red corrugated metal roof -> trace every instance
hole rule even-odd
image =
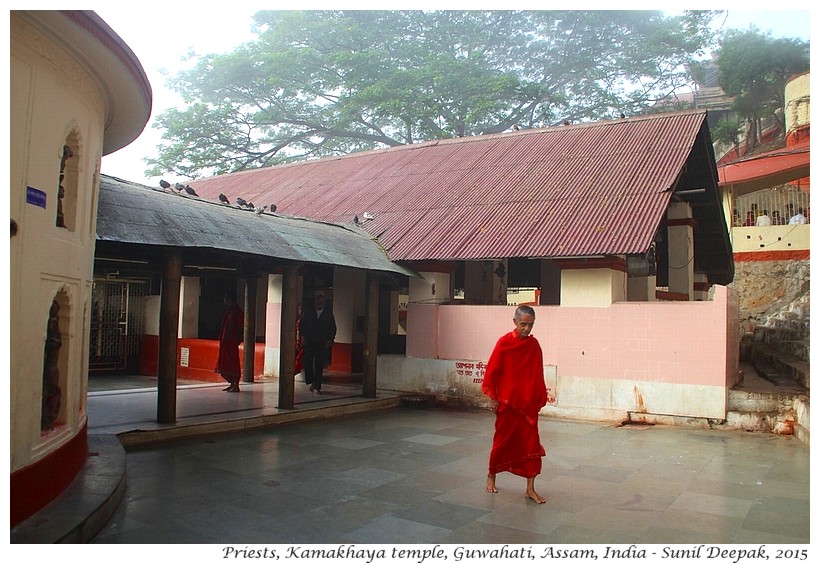
[[[218,176],[190,183],[203,198],[217,199],[219,193],[252,201],[258,205],[276,203],[279,213],[345,223],[369,211],[375,218],[362,226],[380,239],[392,260],[449,260],[512,257],[557,257],[641,253],[648,249],[666,209],[673,190],[707,117],[703,110],[484,136],[445,140]]]

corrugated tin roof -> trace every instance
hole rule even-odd
[[[250,210],[208,201],[200,198],[152,188],[101,175],[96,240],[154,246],[220,250],[298,262],[335,265],[414,276],[412,271],[390,261],[384,250],[372,236],[360,228],[270,213],[257,214]]]
[[[707,117],[703,110],[493,135],[452,139],[222,175],[190,183],[203,197],[215,200],[219,193],[265,203],[275,202],[281,212],[333,222],[350,222],[354,216],[370,212],[376,217],[362,226],[378,238],[394,261],[487,259],[505,257],[557,257],[644,253],[650,245]]]

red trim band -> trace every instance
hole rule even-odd
[[[744,252],[737,252],[733,253],[734,262],[770,261],[787,260],[808,260],[810,257],[810,249],[803,250],[781,251]]]

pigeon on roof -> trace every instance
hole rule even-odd
[[[169,188],[171,186],[169,182],[168,182],[163,179],[161,179],[159,183],[162,188],[165,189]]]
[[[187,194],[198,197],[198,195],[193,188],[188,185],[187,184],[184,188]]]
[[[261,215],[265,210],[267,207],[268,206],[263,206],[261,207],[257,207],[255,208],[255,212],[257,215]]]
[[[354,225],[359,223],[359,219],[358,215],[354,215],[353,220]]]
[[[227,204],[229,203],[229,199],[222,193],[220,193],[218,197],[220,202]]]
[[[178,182],[174,184],[174,188],[179,192],[181,192],[183,191],[185,187],[180,182],[179,184]]]
[[[269,207],[269,209],[271,213],[275,213],[277,209],[277,208],[276,204],[271,204]]]
[[[243,207],[247,205],[247,201],[240,197],[236,197],[236,204]]]

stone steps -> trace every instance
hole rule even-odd
[[[784,354],[763,343],[754,343],[751,356],[755,361],[741,363],[743,378],[739,384],[729,390],[726,421],[720,426],[732,429],[789,435],[795,435],[808,446],[810,431],[809,389],[793,376],[803,370],[808,374],[808,364],[796,357],[782,359]]]
[[[751,348],[751,362],[758,374],[762,377],[776,384],[786,387],[791,383],[795,383],[806,389],[810,389],[810,365],[808,361],[796,355],[786,352],[765,343],[754,343]]]

